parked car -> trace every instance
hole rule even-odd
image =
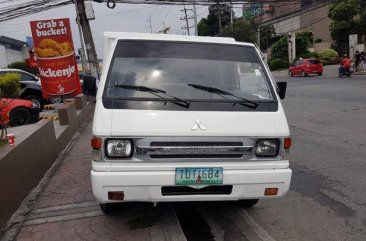
[[[0,98],[0,114],[1,112],[0,124],[5,124],[9,125],[13,127],[36,122],[39,120],[39,114],[40,110],[38,106],[33,102],[29,100],[16,99]]]
[[[304,77],[305,77],[311,74],[316,74],[319,76],[321,76],[323,72],[323,67],[321,61],[316,59],[302,59],[294,62],[294,63],[289,69],[289,76],[300,75]]]
[[[142,201],[146,202],[201,201],[238,200],[246,207],[255,205],[259,199],[276,198],[283,196],[289,189],[292,174],[287,153],[291,145],[290,133],[281,101],[285,97],[287,82],[276,83],[263,61],[258,48],[250,43],[237,42],[231,38],[218,38],[128,33],[107,33],[104,49],[108,50],[105,60],[104,72],[97,89],[96,78],[84,76],[83,82],[84,92],[97,98],[93,123],[93,137],[91,143],[93,148],[91,177],[93,193],[104,212],[110,212],[110,203]]]
[[[40,108],[41,112],[43,109],[43,105],[47,103],[48,102],[45,98],[44,100],[42,93],[42,89],[40,79],[36,76],[32,74],[22,70],[16,69],[0,69],[0,74],[11,73],[19,73],[21,77],[21,82],[20,80],[22,90],[21,94],[19,98],[23,99],[30,100],[36,105]]]

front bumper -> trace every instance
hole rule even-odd
[[[279,197],[284,195],[289,189],[292,172],[290,168],[282,169],[256,170],[224,170],[223,179],[223,185],[232,185],[232,190],[231,194],[217,194],[183,195],[176,195],[162,196],[162,186],[175,186],[175,170],[155,171],[133,171],[103,172],[91,171],[92,188],[94,195],[99,202],[103,203],[116,202],[108,199],[108,192],[115,191],[124,191],[124,202],[133,202],[137,201],[150,202],[192,201],[215,201],[228,200],[255,199]],[[265,188],[278,188],[278,194],[275,196],[265,196],[264,193]],[[196,188],[198,186],[190,186]]]

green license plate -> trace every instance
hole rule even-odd
[[[219,167],[214,167],[216,168],[176,168],[175,181],[176,185],[190,185],[195,184],[193,185],[201,184],[199,185],[214,184],[222,184],[223,182],[223,168]]]

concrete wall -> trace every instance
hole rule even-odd
[[[274,13],[266,13],[260,17],[260,21],[263,22],[265,22],[279,18],[293,13],[296,11],[300,11],[301,9],[301,1],[297,0],[293,1],[279,1],[270,3],[274,6]]]
[[[58,153],[55,151],[56,141],[53,123],[49,121],[42,120],[36,124],[32,125],[32,129],[26,132],[16,136],[16,146],[10,146],[8,145],[2,148],[1,152],[6,154],[0,160],[0,226],[1,228],[18,207],[21,202],[38,183],[56,158]]]
[[[329,6],[327,5],[322,5],[317,8],[311,9],[311,11],[306,11],[302,12],[300,17],[301,27],[302,29],[306,29],[313,32],[314,34],[314,38],[320,38],[325,42],[332,42],[331,35],[329,30],[329,26],[331,22],[331,20],[328,16],[328,12]]]
[[[65,125],[60,125],[59,121],[42,120],[35,124],[13,128],[8,132],[16,135],[14,146],[6,145],[0,149],[0,228],[3,228],[11,216],[18,208],[21,202],[40,181],[56,159],[58,155],[65,147],[82,124],[86,119],[94,111],[94,103],[90,102],[81,109],[77,111],[74,103],[66,105],[71,111],[71,115],[66,118],[69,118],[69,124]]]
[[[331,43],[329,42],[323,42],[321,43],[314,43],[314,52],[319,52],[326,49],[330,49],[331,47]]]
[[[300,23],[300,15],[296,16],[294,16],[275,23],[273,24],[275,31],[276,34],[287,34],[288,32],[292,32],[298,30],[296,29],[300,29],[301,24]]]

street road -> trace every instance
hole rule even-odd
[[[340,79],[337,76],[336,67],[327,67],[323,76],[299,77],[288,77],[286,72],[279,72],[274,74],[277,81],[288,81],[287,98],[283,101],[291,131],[293,142],[290,156],[293,176],[289,193],[283,198],[271,200],[262,200],[255,207],[246,210],[235,203],[216,202],[194,203],[173,203],[159,204],[155,208],[148,204],[130,204],[116,207],[115,213],[106,217],[100,210],[92,195],[90,185],[90,157],[89,140],[91,136],[91,122],[79,135],[57,171],[33,205],[32,210],[21,227],[15,240],[188,240],[244,240],[257,241],[318,240],[326,241],[345,240],[366,240],[366,75]]]

